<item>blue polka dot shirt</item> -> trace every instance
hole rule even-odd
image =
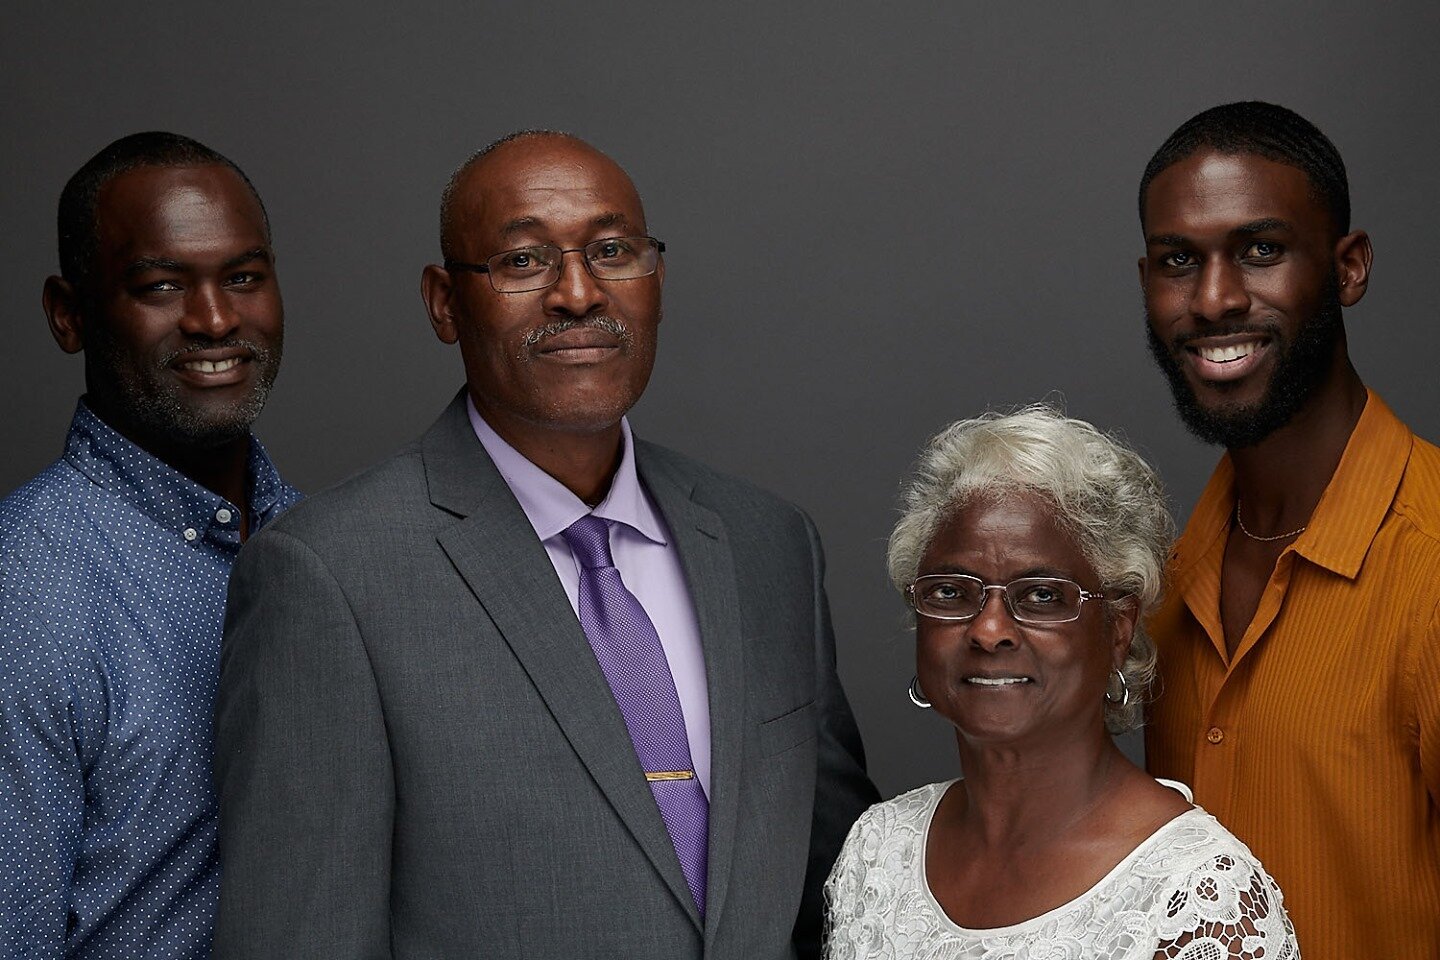
[[[226,586],[240,545],[238,508],[127,441],[79,403],[62,458],[0,503],[0,958],[208,958],[220,878],[216,850],[217,804],[212,782],[213,713]],[[248,466],[252,533],[299,499],[299,493],[282,481],[258,441],[252,440]]]

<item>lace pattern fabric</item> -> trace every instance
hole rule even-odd
[[[923,877],[924,850],[931,818],[949,783],[932,784],[871,807],[852,829],[825,887],[828,907],[825,960],[1223,960],[1299,960],[1298,947],[1277,886],[1246,847],[1201,808],[1190,810],[1161,827],[1085,894],[1042,915],[1012,926],[982,930],[959,927],[943,913]]]

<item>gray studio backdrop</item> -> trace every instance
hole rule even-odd
[[[907,704],[914,648],[882,564],[898,486],[922,440],[953,419],[1041,398],[1063,398],[1071,413],[1123,433],[1162,470],[1178,515],[1187,514],[1217,455],[1182,434],[1145,347],[1137,279],[1136,181],[1150,152],[1186,117],[1217,102],[1259,96],[1298,108],[1336,140],[1350,168],[1356,223],[1373,233],[1377,260],[1370,295],[1345,318],[1360,372],[1421,435],[1438,438],[1435,223],[1440,197],[1435,8],[1430,5],[1245,5],[1065,5],[1066,13],[996,4],[710,6],[697,15],[678,6],[468,3],[395,5],[364,1],[266,10],[230,5],[9,5],[0,45],[3,187],[0,210],[0,305],[7,325],[5,377],[0,380],[0,490],[15,487],[57,455],[82,379],[81,360],[54,347],[39,307],[42,280],[55,269],[55,199],[69,174],[111,138],[141,129],[168,128],[197,137],[232,157],[251,175],[270,209],[288,318],[284,370],[258,430],[289,479],[312,492],[385,455],[425,429],[462,381],[458,353],[433,339],[418,294],[421,266],[438,259],[436,201],[449,171],[474,148],[515,127],[565,128],[591,139],[629,169],[645,197],[652,231],[669,245],[660,359],[648,393],[631,418],[641,433],[774,489],[809,509],[824,534],[842,670],[883,793],[955,774],[954,744],[945,724]]]

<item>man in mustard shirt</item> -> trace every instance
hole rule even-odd
[[[1173,553],[1169,597],[1150,625],[1160,650],[1160,681],[1146,737],[1150,772],[1190,783],[1198,801],[1251,847],[1278,881],[1307,960],[1371,957],[1418,960],[1440,956],[1440,450],[1415,436],[1360,379],[1349,358],[1341,311],[1360,302],[1369,282],[1373,250],[1366,232],[1351,229],[1347,176],[1337,149],[1314,125],[1283,107],[1248,101],[1209,109],[1183,124],[1152,157],[1140,184],[1140,212],[1146,251],[1138,263],[1153,354],[1170,382],[1180,417],[1195,435],[1227,448]]]

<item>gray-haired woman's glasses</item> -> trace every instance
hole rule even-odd
[[[494,290],[503,293],[519,293],[547,288],[559,281],[564,254],[581,251],[586,269],[598,280],[626,280],[643,278],[656,272],[660,254],[665,251],[665,244],[652,237],[610,237],[593,241],[580,248],[561,248],[548,244],[528,246],[500,252],[490,257],[482,265],[446,259],[444,266],[447,271],[463,270],[487,274]]]
[[[1066,579],[1042,577],[1020,578],[1003,585],[987,584],[977,577],[959,574],[937,574],[918,577],[905,590],[907,600],[917,614],[938,620],[963,621],[972,619],[980,613],[990,590],[1001,591],[1007,609],[1016,621],[1034,624],[1053,624],[1078,620],[1083,603],[1088,600],[1103,599],[1103,594],[1084,590],[1079,584]]]

